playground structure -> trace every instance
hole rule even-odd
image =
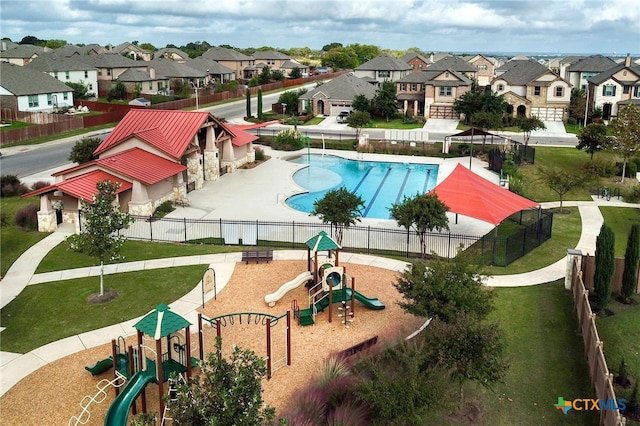
[[[292,280],[283,284],[277,291],[265,296],[265,302],[272,306],[289,291],[294,289],[304,283],[312,283],[308,289],[309,308],[300,309],[296,301],[292,300],[292,308],[295,317],[301,326],[314,325],[317,314],[334,303],[340,303],[339,315],[346,326],[355,319],[355,308],[354,301],[358,300],[370,309],[379,310],[384,309],[385,305],[376,298],[369,298],[355,290],[355,278],[347,276],[346,272],[344,267],[339,266],[339,251],[342,247],[324,231],[320,231],[317,235],[307,241],[307,270]],[[327,255],[319,257],[318,252],[327,250]],[[329,308],[329,322],[332,322],[332,310]]]

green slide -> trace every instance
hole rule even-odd
[[[355,291],[355,299],[361,302],[366,306],[371,309],[376,310],[380,310],[385,309],[385,305],[377,298],[369,298],[365,296],[357,291]],[[346,297],[351,299],[352,289],[348,288],[346,290]]]
[[[105,417],[104,426],[127,426],[129,412],[133,403],[139,394],[143,391],[147,384],[151,383],[156,381],[154,373],[144,370],[136,373],[131,377],[109,408]]]
[[[89,366],[85,366],[85,369],[90,372],[94,376],[102,373],[113,367],[113,360],[111,356],[107,358],[102,360],[97,361],[94,365]]]

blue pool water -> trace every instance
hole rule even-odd
[[[412,197],[417,193],[425,193],[435,187],[437,181],[438,165],[425,164],[359,161],[345,159],[330,155],[311,154],[298,157],[289,161],[300,164],[309,164],[309,166],[301,169],[294,173],[293,178],[298,185],[308,190],[309,192],[292,196],[286,199],[287,205],[297,210],[309,213],[312,211],[314,201],[323,197],[326,192],[344,186],[350,191],[362,197],[364,204],[363,217],[385,219],[389,219],[391,205],[402,201],[404,196]]]

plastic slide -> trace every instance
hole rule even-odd
[[[385,305],[377,298],[369,298],[365,296],[357,291],[355,291],[355,299],[361,302],[366,306],[371,309],[376,310],[380,310],[385,309]],[[348,288],[346,290],[346,297],[351,299],[352,289]]]
[[[129,412],[133,403],[137,397],[144,389],[148,384],[156,381],[154,374],[146,370],[137,372],[133,375],[111,405],[106,414],[104,424],[106,426],[127,426]]]
[[[90,372],[94,376],[102,373],[113,367],[113,360],[111,356],[107,358],[102,360],[97,361],[94,365],[89,366],[85,366],[85,369]]]
[[[313,275],[311,271],[307,271],[300,274],[292,280],[285,283],[277,290],[273,293],[265,295],[264,299],[267,304],[271,307],[275,306],[275,302],[281,299],[287,292],[292,290],[296,288],[302,284],[312,279]]]

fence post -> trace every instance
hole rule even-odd
[[[223,241],[223,246],[224,244],[224,237],[222,227],[222,220],[220,217],[219,222],[219,234],[221,238]]]
[[[411,230],[407,229],[407,237],[406,252],[406,256],[408,259],[409,255],[409,249],[410,235],[410,231]]]
[[[367,254],[371,254],[370,247],[370,225],[368,225],[367,228]]]
[[[450,253],[451,241],[451,233],[449,230],[448,237],[448,243],[447,258],[450,259],[451,257]]]
[[[295,248],[295,221],[292,221],[292,249]]]
[[[81,213],[81,209],[78,209],[78,221],[80,234],[82,231],[82,221],[81,217],[82,217]]]
[[[186,244],[187,240],[187,227],[186,218],[183,218],[184,230],[184,241]]]
[[[153,240],[153,228],[152,230],[153,221],[151,220],[152,216],[149,216],[150,235],[150,239],[151,243]]]

